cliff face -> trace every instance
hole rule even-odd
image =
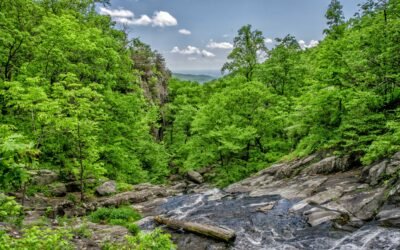
[[[133,42],[133,46],[131,50],[131,57],[134,64],[133,68],[139,72],[141,80],[141,85],[144,95],[151,105],[156,105],[159,110],[159,119],[158,124],[154,125],[152,129],[152,133],[157,141],[161,141],[163,138],[163,134],[165,129],[166,123],[164,108],[168,98],[168,82],[171,77],[171,72],[167,69],[164,58],[157,51],[153,51],[150,47],[136,38]]]

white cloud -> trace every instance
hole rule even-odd
[[[170,51],[173,53],[178,53],[184,55],[190,55],[201,54],[201,51],[197,47],[191,46],[190,45],[183,49],[178,49],[180,48],[176,46]]]
[[[204,57],[215,57],[215,54],[206,50],[200,50],[199,48],[190,45],[185,48],[181,49],[179,47],[175,46],[171,51],[171,53],[177,53],[183,55],[200,55]]]
[[[120,9],[108,9],[101,6],[99,13],[103,15],[109,15],[115,22],[129,25],[146,26],[150,25],[159,27],[174,26],[178,24],[177,19],[167,12],[163,11],[156,11],[151,18],[147,15],[141,15],[140,18],[136,18],[133,12],[128,10]]]
[[[147,15],[143,15],[138,19],[136,19],[132,21],[132,23],[133,25],[146,26],[151,24],[152,23],[152,19],[148,16]]]
[[[190,61],[194,61],[198,59],[195,57],[188,57],[187,59]]]
[[[273,39],[269,38],[266,38],[264,41],[266,42],[264,43],[271,44],[273,43]]]
[[[303,49],[307,49],[317,46],[319,43],[319,41],[315,40],[311,40],[308,44],[303,40],[299,40],[299,42],[298,42],[301,48]]]
[[[108,15],[112,17],[127,18],[134,17],[134,13],[128,10],[118,9],[113,9],[115,10],[104,8],[105,7],[100,7],[100,9],[99,13],[103,15]]]
[[[228,42],[223,42],[217,43],[219,42],[215,42],[212,40],[208,43],[207,48],[214,49],[231,49],[233,48],[233,44],[232,44]]]
[[[178,23],[175,17],[173,17],[170,13],[163,11],[158,11],[154,13],[152,20],[152,25],[155,26],[163,27],[168,26],[176,26]]]
[[[202,50],[201,53],[203,57],[215,57],[215,54],[212,53],[206,50]]]
[[[178,31],[180,34],[187,35],[191,35],[191,31],[186,29],[181,29]]]

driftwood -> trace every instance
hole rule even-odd
[[[198,223],[179,220],[176,219],[166,218],[162,216],[156,216],[154,219],[157,223],[162,224],[174,229],[182,229],[186,231],[199,234],[205,236],[211,237],[220,240],[228,242],[234,240],[237,234],[233,230],[210,225],[207,225]]]

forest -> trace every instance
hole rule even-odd
[[[352,18],[345,20],[340,2],[333,0],[327,9],[325,37],[316,47],[303,49],[292,34],[276,39],[276,46],[271,49],[266,48],[263,33],[250,25],[241,27],[234,40],[234,47],[222,69],[228,75],[203,84],[173,78],[162,55],[137,38],[132,39],[108,17],[96,13],[96,6],[107,5],[109,1],[99,0],[0,0],[0,193],[0,221],[20,209],[12,197],[14,193],[22,192],[23,196],[45,191],[45,187],[32,184],[32,172],[45,169],[56,172],[64,182],[78,180],[81,202],[93,196],[93,181],[114,180],[121,186],[145,183],[168,184],[173,176],[183,176],[190,170],[206,172],[205,180],[219,187],[225,187],[275,163],[304,157],[316,152],[328,152],[334,155],[351,155],[360,166],[371,164],[400,151],[400,0],[379,1],[367,0]],[[3,234],[0,227],[0,243],[15,244]],[[13,202],[14,209],[7,208]]]

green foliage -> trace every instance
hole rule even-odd
[[[0,2],[0,84],[0,163],[0,189],[14,190],[26,185],[28,180],[27,170],[39,166],[57,171],[64,177],[75,175],[85,189],[85,179],[105,177],[133,184],[147,181],[162,182],[169,171],[167,167],[168,157],[162,144],[149,132],[161,128],[159,118],[166,96],[159,94],[157,86],[166,86],[169,75],[163,58],[137,39],[133,42],[128,41],[125,33],[116,29],[110,17],[96,14],[95,3],[108,1],[78,0],[37,1],[29,0],[5,0]],[[142,76],[155,75],[147,80]],[[149,101],[148,90],[152,95]]]
[[[124,192],[131,191],[133,189],[133,185],[121,182],[117,182],[117,191],[120,192]]]
[[[126,236],[126,243],[120,244],[107,244],[101,249],[108,250],[115,250],[119,249],[124,250],[128,250],[132,249],[139,250],[172,250],[176,249],[176,247],[171,240],[171,236],[165,233],[160,229],[156,229],[149,233],[144,233],[142,232],[135,236]]]
[[[94,212],[89,215],[90,220],[95,223],[104,223],[114,225],[120,225],[125,227],[129,229],[132,234],[138,234],[139,230],[138,226],[134,222],[141,218],[140,214],[136,212],[136,211],[129,207],[120,207],[118,208],[99,208]]]
[[[0,221],[10,223],[17,226],[20,226],[24,217],[24,214],[22,206],[16,202],[14,197],[7,196],[1,193],[0,194]]]
[[[127,237],[127,240],[129,244],[134,248],[132,249],[143,250],[168,250],[175,249],[175,247],[170,238],[170,235],[165,233],[160,229],[156,229],[150,233],[140,233],[136,236],[134,237]]]
[[[10,128],[10,126],[0,124],[0,190],[8,191],[20,187],[28,182],[29,178],[28,170],[34,168],[36,165],[36,158],[39,152],[32,146],[34,145],[21,135],[13,132]]]
[[[62,229],[53,230],[49,229],[45,229],[37,227],[33,227],[28,229],[23,230],[23,234],[22,238],[17,239],[12,237],[1,231],[0,232],[0,249],[4,250],[21,249],[34,249],[53,250],[51,249],[59,250],[63,250],[74,249],[70,241],[72,239],[72,235],[69,231]]]
[[[383,2],[371,1],[363,7],[364,11],[361,15],[345,22],[340,1],[332,0],[326,12],[328,28],[325,32],[328,36],[314,48],[302,48],[292,35],[276,39],[277,45],[268,52],[265,62],[257,63],[253,53],[246,53],[246,37],[257,37],[261,39],[261,33],[253,34],[250,26],[243,27],[235,39],[235,46],[224,68],[234,73],[220,79],[201,85],[175,80],[170,83],[170,97],[166,146],[172,157],[173,165],[177,171],[184,172],[190,169],[211,169],[205,176],[219,185],[224,186],[241,179],[283,157],[289,158],[302,157],[320,151],[328,151],[338,155],[349,154],[362,157],[362,163],[369,164],[400,150],[399,132],[400,76],[399,60],[400,50],[399,35],[400,19],[398,13],[400,4],[398,0]]]
[[[248,81],[252,80],[254,70],[258,62],[259,53],[265,53],[267,50],[262,32],[257,30],[252,31],[252,25],[247,25],[239,29],[237,37],[235,37],[234,42],[234,47],[232,51],[228,57],[229,61],[222,66],[222,72],[226,71],[233,72],[240,72],[245,76]]]

